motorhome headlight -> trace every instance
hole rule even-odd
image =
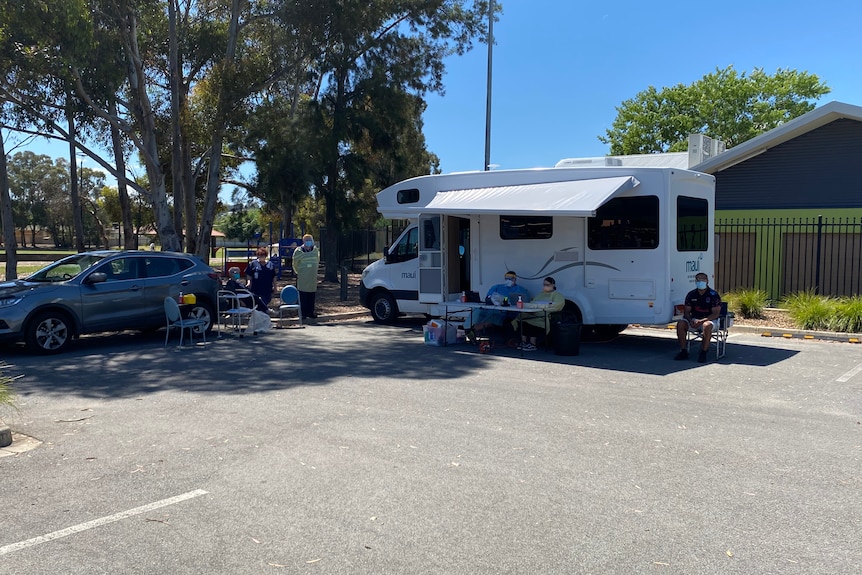
[[[22,298],[18,296],[9,296],[5,297],[0,297],[0,307],[7,307],[15,305],[20,302]]]
[[[361,279],[363,279],[367,276],[368,272],[368,269],[366,268],[362,270],[361,275]]]

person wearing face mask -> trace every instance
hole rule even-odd
[[[695,277],[695,289],[686,294],[683,318],[678,321],[676,328],[680,350],[674,358],[676,360],[686,360],[689,356],[687,349],[687,331],[703,331],[702,344],[697,361],[701,363],[706,362],[712,333],[717,327],[717,320],[721,313],[721,299],[718,293],[708,286],[708,276],[704,273],[698,273]]]
[[[565,307],[565,297],[556,290],[555,278],[549,276],[543,279],[543,291],[534,298],[531,302],[548,304],[541,313],[523,314],[515,319],[512,323],[515,330],[521,330],[521,345],[517,348],[526,351],[535,351],[537,347],[537,340],[540,335],[547,335],[550,330],[550,314],[560,311]],[[519,322],[524,322],[520,326]]]
[[[487,293],[485,302],[489,304],[500,305],[505,297],[510,305],[515,308],[519,295],[525,303],[530,298],[527,290],[521,286],[517,285],[517,274],[510,270],[505,273],[503,283],[492,286]],[[479,309],[472,329],[468,336],[472,341],[476,334],[482,335],[484,331],[493,326],[501,327],[505,325],[507,319],[511,319],[515,314],[509,314],[505,311],[497,310]]]
[[[257,258],[249,263],[246,269],[246,275],[248,279],[249,290],[255,295],[256,304],[257,309],[265,313],[269,312],[268,305],[272,298],[273,293],[276,289],[276,272],[274,263],[271,260],[267,262],[268,250],[264,247],[259,247],[256,252]]]
[[[292,258],[292,265],[297,278],[296,285],[299,295],[301,313],[304,318],[316,318],[317,315],[314,310],[317,287],[317,280],[320,257],[320,252],[314,241],[313,236],[306,233],[302,238],[302,245],[295,249]]]
[[[244,284],[242,283],[240,271],[238,267],[234,266],[228,270],[228,279],[224,287],[224,289],[234,292],[239,289],[246,289]]]

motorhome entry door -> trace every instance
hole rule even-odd
[[[443,296],[445,281],[445,261],[444,238],[446,238],[445,219],[439,216],[423,216],[419,218],[419,230],[420,234],[419,251],[419,303],[439,303],[445,300]]]

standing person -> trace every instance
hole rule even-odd
[[[721,299],[719,294],[708,286],[708,278],[707,274],[700,272],[695,277],[697,287],[686,295],[683,319],[678,320],[676,328],[680,351],[673,359],[678,360],[683,360],[689,357],[687,349],[687,331],[703,331],[702,343],[697,362],[704,363],[707,359],[707,355],[713,331],[717,328],[717,320],[721,314]]]
[[[320,253],[311,234],[305,234],[302,238],[303,244],[294,250],[292,261],[293,268],[297,278],[296,286],[299,292],[299,296],[302,316],[308,318],[316,318],[315,307],[315,299],[317,288],[317,277],[320,258]]]
[[[522,314],[522,318],[516,318],[513,322],[514,329],[520,329],[522,333],[519,349],[526,351],[536,351],[538,335],[547,335],[550,330],[549,314],[560,311],[565,307],[565,297],[556,291],[555,278],[548,276],[543,281],[543,291],[534,298],[532,302],[549,304],[542,313]],[[520,320],[523,324],[519,325]]]
[[[272,261],[267,261],[268,255],[267,248],[261,247],[256,250],[257,259],[250,262],[245,271],[248,281],[249,290],[254,294],[258,310],[266,313],[270,312],[268,306],[276,289],[276,273],[275,266]]]

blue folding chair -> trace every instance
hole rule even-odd
[[[282,289],[280,296],[282,303],[279,307],[279,320],[278,327],[281,327],[284,311],[296,310],[299,324],[302,327],[302,316],[301,307],[299,303],[299,294],[298,290],[295,286],[289,285]]]

